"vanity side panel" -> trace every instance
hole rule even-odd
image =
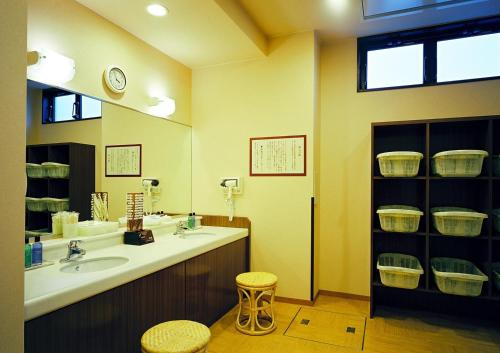
[[[238,274],[245,272],[247,272],[247,242],[248,238],[244,238],[217,249],[217,305],[218,317],[222,317],[238,303],[238,297],[235,279]]]

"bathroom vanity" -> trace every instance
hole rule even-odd
[[[248,271],[248,228],[205,227],[184,236],[168,234],[157,236],[154,243],[141,246],[118,244],[89,251],[81,262],[95,259],[97,264],[103,259],[123,259],[111,263],[116,266],[104,270],[92,271],[92,267],[78,266],[57,263],[51,266],[27,272],[25,279],[25,353],[69,353],[140,352],[140,337],[149,328],[160,322],[179,319],[188,319],[211,325],[233,307],[238,301],[234,280],[237,274]]]

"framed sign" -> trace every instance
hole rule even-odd
[[[142,144],[133,144],[131,145],[110,145],[105,147],[105,177],[140,177],[142,173]]]
[[[293,136],[284,136],[266,137],[250,138],[250,176],[306,176],[306,135],[295,135]]]

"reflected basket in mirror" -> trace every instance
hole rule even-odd
[[[144,213],[143,209],[144,193],[127,193],[127,231],[139,231],[143,229],[143,213]]]
[[[109,219],[108,196],[108,192],[95,192],[91,194],[91,216],[94,221],[108,221]]]

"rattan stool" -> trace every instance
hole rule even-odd
[[[171,321],[159,324],[151,328],[144,333],[141,339],[141,353],[205,353],[211,336],[210,331],[205,325],[196,322],[184,320],[178,321]]]
[[[236,281],[239,298],[239,308],[236,323],[236,329],[241,332],[250,335],[263,335],[273,332],[277,327],[273,310],[273,305],[278,278],[275,274],[264,272],[248,272],[240,274],[236,277]]]

